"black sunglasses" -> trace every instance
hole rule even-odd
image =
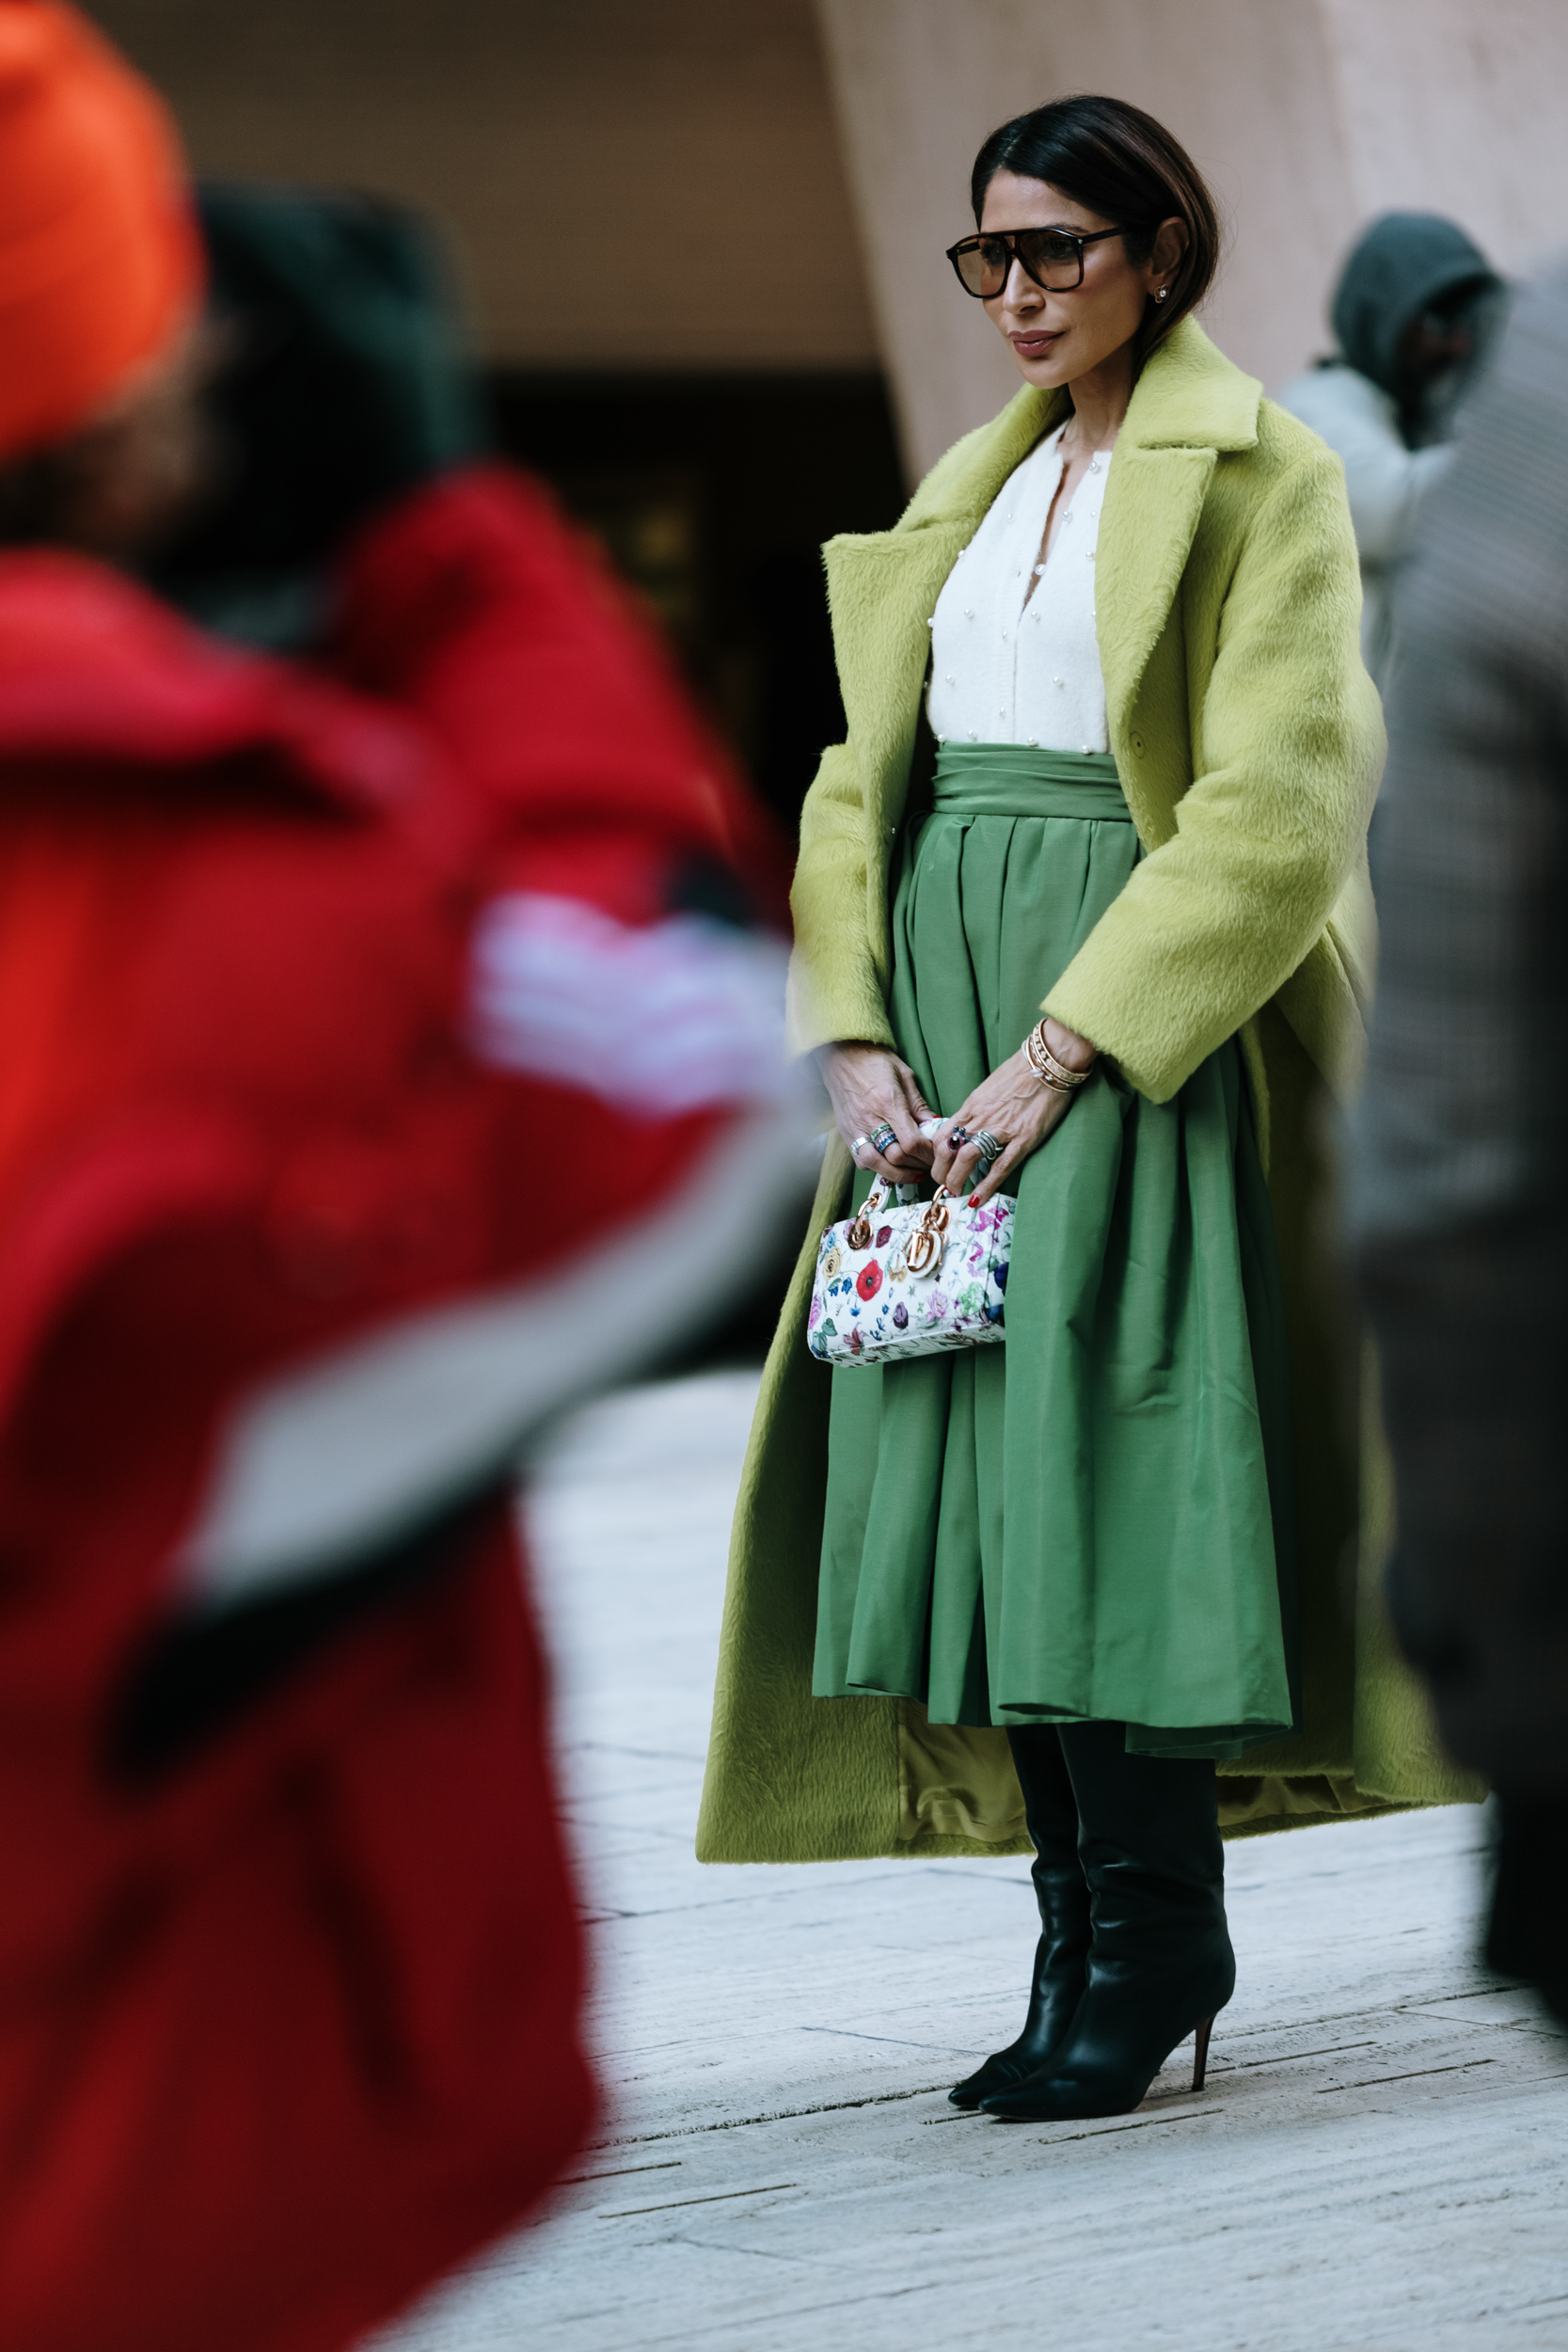
[[[945,252],[965,292],[976,298],[992,299],[1003,292],[1015,257],[1031,279],[1045,291],[1071,291],[1082,285],[1085,273],[1085,250],[1090,244],[1124,233],[1118,227],[1081,235],[1052,228],[1032,228],[1016,230],[982,232],[961,240]]]

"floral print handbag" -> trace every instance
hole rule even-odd
[[[875,1364],[1004,1339],[1004,1299],[1009,1263],[1015,1201],[1000,1195],[975,1209],[939,1187],[933,1198],[921,1203],[915,1187],[897,1187],[895,1200],[879,1179],[856,1216],[827,1227],[819,1244],[808,1324],[808,1343],[814,1356],[832,1365]]]

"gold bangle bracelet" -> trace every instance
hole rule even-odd
[[[1059,1091],[1071,1092],[1085,1083],[1093,1070],[1075,1071],[1061,1061],[1052,1051],[1045,1039],[1043,1022],[1028,1034],[1024,1042],[1025,1055],[1035,1074],[1040,1083]]]
[[[1035,1040],[1031,1037],[1024,1041],[1023,1053],[1033,1074],[1038,1083],[1050,1090],[1069,1094],[1075,1090],[1075,1087],[1053,1075],[1049,1068],[1042,1065],[1035,1051]]]
[[[1067,1084],[1059,1078],[1032,1065],[1034,1074],[1037,1082],[1049,1090],[1069,1095],[1077,1090],[1076,1086]]]

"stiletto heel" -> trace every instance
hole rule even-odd
[[[1205,2085],[1207,2058],[1213,2020],[1212,2016],[1201,2021],[1196,2028],[1193,2082],[1192,2088],[1195,2094],[1202,2091]]]
[[[1016,2086],[981,2098],[981,2111],[1006,2122],[1057,2122],[1131,2113],[1146,2096],[1165,2060],[1195,2036],[1194,2091],[1203,2087],[1212,2022],[1234,1992],[1235,1963],[1223,1911],[1223,1865],[1212,1766],[1193,1759],[1128,1756],[1120,1724],[1058,1724],[1057,1735],[1076,1796],[1081,1826],[1080,1857],[1091,1895],[1091,1938],[1085,1989],[1067,2034],[1042,2065]]]

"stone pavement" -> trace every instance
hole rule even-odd
[[[1232,1845],[1227,1886],[1241,1982],[1216,2030],[1206,2095],[1193,2099],[1176,2062],[1136,2117],[1086,2124],[1010,2128],[948,2109],[947,2084],[1016,2031],[1035,1930],[1022,1860],[701,1868],[690,1856],[731,1507],[755,1379],[732,1372],[634,1391],[589,1409],[564,1430],[539,1467],[531,1515],[558,1661],[564,1774],[598,1939],[592,2037],[614,2104],[549,2219],[499,2248],[380,2343],[379,2352],[821,2352],[1054,2344],[1098,2352],[1568,2352],[1568,2048],[1523,1994],[1487,1979],[1473,1956],[1481,1817],[1470,1807],[1340,1824]]]

